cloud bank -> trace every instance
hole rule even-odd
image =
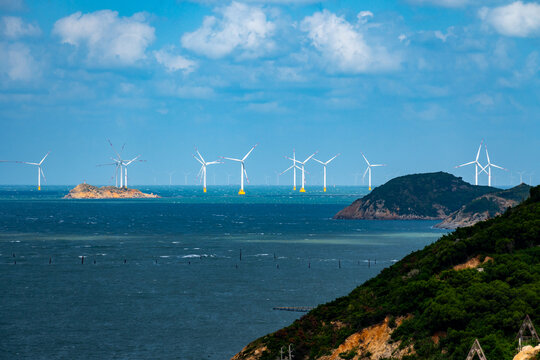
[[[103,10],[85,14],[78,12],[57,21],[54,26],[53,33],[59,36],[62,42],[79,47],[85,47],[88,52],[88,58],[90,62],[95,61],[100,64],[117,64],[130,65],[146,57],[145,53],[146,49],[155,39],[154,28],[147,24],[145,15],[141,13],[135,14],[131,17],[119,17],[118,12],[109,10]]]
[[[536,3],[524,3],[519,0],[508,5],[494,8],[482,8],[479,14],[482,20],[488,25],[492,27],[499,33],[506,36],[517,37],[528,37],[540,35],[540,5]]]

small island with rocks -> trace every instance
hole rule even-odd
[[[121,188],[113,186],[107,186],[99,187],[83,183],[73,188],[68,194],[64,196],[64,199],[130,199],[153,198],[160,198],[160,196],[153,194],[142,193],[140,190],[123,187]]]

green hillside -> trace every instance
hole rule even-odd
[[[316,359],[329,353],[351,335],[369,326],[380,323],[387,317],[409,316],[392,334],[392,341],[401,341],[401,347],[414,346],[414,354],[404,357],[408,359],[464,359],[474,339],[479,339],[488,359],[512,359],[515,354],[516,344],[515,336],[525,315],[529,314],[538,327],[540,314],[540,186],[531,189],[531,197],[522,204],[510,209],[501,216],[477,224],[471,227],[458,229],[419,251],[414,252],[354,290],[349,295],[319,306],[286,328],[256,340],[234,359],[262,359],[273,360],[279,357],[279,349],[291,343],[294,347],[296,359]],[[454,271],[453,266],[464,263],[475,257],[481,262],[493,258],[481,265],[482,269],[474,268]],[[359,354],[343,353],[342,358],[352,358]],[[359,358],[369,359],[371,354],[362,354]],[[436,333],[439,340],[433,340]]]

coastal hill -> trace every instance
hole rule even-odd
[[[440,223],[434,227],[453,229],[460,227],[472,226],[478,222],[497,216],[503,213],[507,208],[515,206],[524,200],[528,198],[531,187],[523,183],[513,188],[493,193],[485,194],[475,199],[447,217]]]
[[[159,196],[154,194],[147,194],[135,189],[121,188],[110,186],[97,187],[84,183],[78,185],[69,192],[63,199],[114,199],[143,198],[159,198]]]
[[[412,219],[443,219],[474,199],[482,195],[498,191],[496,188],[485,186],[475,186],[465,182],[460,178],[444,172],[416,174],[397,177],[378,187],[362,198],[355,201],[350,205],[336,214],[334,219],[377,219],[386,220],[403,219],[407,220]]]
[[[511,360],[516,353],[516,335],[525,316],[529,314],[538,329],[540,322],[540,185],[531,189],[529,199],[507,211],[502,215],[467,228],[460,228],[421,250],[412,253],[355,289],[348,295],[317,307],[289,326],[254,341],[232,358],[236,360],[273,360],[279,357],[280,349],[293,345],[295,359],[354,360],[413,359],[464,359],[477,337],[488,359]]]

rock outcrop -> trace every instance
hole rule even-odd
[[[507,208],[515,206],[527,198],[528,198],[531,186],[525,184],[521,184],[513,188],[480,196],[451,214],[440,223],[434,226],[440,228],[455,229],[459,227],[467,227],[502,214]]]
[[[535,347],[528,345],[529,346],[524,346],[522,350],[512,359],[514,360],[534,360],[540,357],[540,344]]]
[[[78,185],[69,192],[63,199],[120,199],[143,198],[159,198],[159,196],[154,194],[146,194],[136,189],[120,188],[109,186],[97,187],[84,183]]]

